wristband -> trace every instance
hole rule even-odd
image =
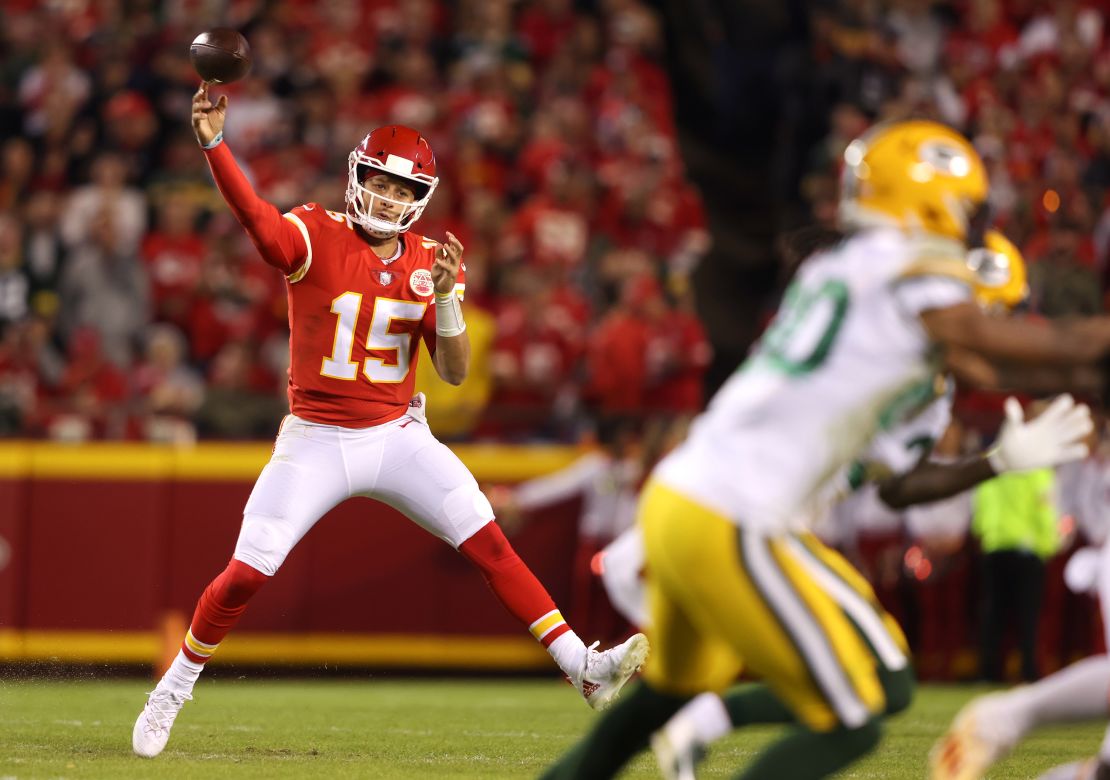
[[[223,134],[222,130],[216,134],[216,135],[213,139],[209,144],[202,144],[201,148],[205,150],[210,150],[216,147],[222,142],[223,138]]]
[[[460,335],[465,331],[466,325],[463,319],[460,303],[457,296],[454,292],[443,294],[437,292],[434,297],[437,317],[436,332],[439,336],[451,337]]]

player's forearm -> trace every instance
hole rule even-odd
[[[1019,317],[1001,318],[986,316],[972,304],[924,313],[922,320],[932,339],[947,346],[969,350],[995,361],[1065,365],[1092,363],[1110,352],[1110,317],[1092,317],[1066,322],[1039,322]]]
[[[995,476],[995,472],[986,457],[977,457],[972,459],[953,463],[924,462],[909,472],[886,480],[879,485],[879,496],[891,509],[900,509],[913,505],[949,498],[973,487]]]
[[[1053,366],[1004,365],[998,367],[998,388],[1003,390],[1020,391],[1036,395],[1046,395],[1063,392],[1068,392],[1087,395],[1099,395],[1103,390],[1103,377],[1097,368],[1087,365]]]
[[[1039,365],[994,361],[964,349],[950,348],[946,355],[946,366],[960,381],[983,389],[997,391],[1017,391],[1039,395],[1067,392],[1089,395],[1099,395],[1103,390],[1104,382],[1100,369],[1092,365]]]
[[[1030,323],[1026,332],[1011,335],[1015,346],[1013,360],[1017,362],[1042,362],[1071,365],[1092,363],[1106,355],[1110,350],[1110,317],[1093,317],[1069,322]]]
[[[436,339],[436,349],[433,361],[438,374],[443,380],[453,385],[461,385],[469,373],[470,353],[469,335],[465,332],[450,337],[438,333]]]
[[[244,228],[266,262],[290,274],[299,267],[306,250],[303,239],[296,227],[283,218],[276,207],[257,195],[228,148],[225,141],[212,148],[204,151],[216,184],[233,214]]]

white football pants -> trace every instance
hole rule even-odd
[[[494,518],[492,508],[472,475],[453,452],[434,437],[420,416],[405,415],[395,421],[365,429],[351,429],[310,422],[289,414],[281,425],[272,456],[260,475],[245,506],[243,523],[233,557],[268,575],[274,575],[290,551],[326,512],[349,497],[362,496],[376,499],[392,507],[456,548]]]

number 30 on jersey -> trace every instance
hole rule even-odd
[[[842,324],[850,302],[850,294],[847,285],[840,280],[830,279],[815,288],[804,288],[796,281],[788,289],[777,319],[764,336],[763,353],[772,364],[788,375],[805,374],[817,368],[828,356]]]
[[[393,352],[393,360],[368,355],[363,363],[361,372],[369,381],[377,383],[398,383],[404,380],[411,368],[411,332],[389,332],[395,321],[421,322],[428,303],[376,297],[365,346],[367,350]],[[325,376],[341,380],[352,381],[358,379],[359,363],[352,360],[356,327],[362,304],[362,294],[348,291],[337,297],[331,302],[331,312],[338,317],[331,356],[323,358],[320,373]]]

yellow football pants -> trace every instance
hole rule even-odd
[[[820,731],[859,726],[884,709],[885,701],[876,666],[880,663],[895,671],[907,665],[905,639],[894,620],[880,608],[868,583],[845,559],[810,535],[762,536],[741,528],[723,516],[657,482],[650,482],[644,491],[638,518],[645,540],[649,602],[652,615],[652,654],[644,670],[647,682],[663,692],[685,695],[725,689],[744,668],[760,679],[809,727]]]

